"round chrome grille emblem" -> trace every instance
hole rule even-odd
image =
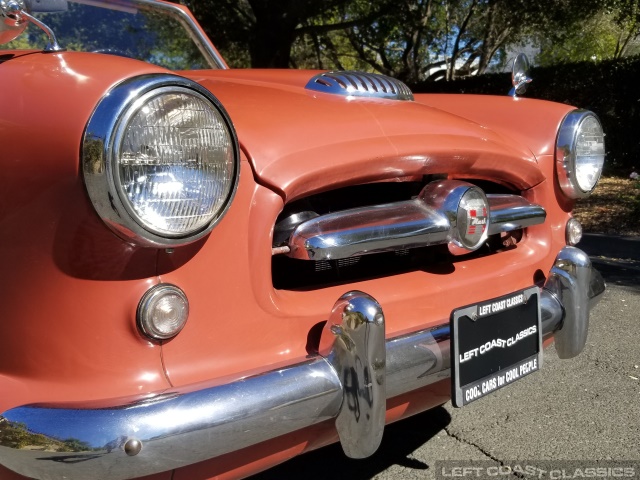
[[[488,236],[489,220],[489,206],[488,201],[483,191],[479,188],[475,186],[469,185],[460,198],[457,208],[456,224],[452,226],[452,237],[449,246],[450,252],[456,255],[460,255],[474,251],[481,247],[485,242]]]
[[[465,247],[471,250],[475,250],[486,240],[486,236],[489,218],[488,215],[488,203],[484,194],[480,189],[473,187],[468,190],[463,196],[460,202],[458,210],[458,231],[460,243]]]
[[[455,255],[465,255],[478,249],[486,242],[490,228],[490,208],[488,200],[482,189],[468,182],[457,180],[433,181],[424,187],[419,196],[420,200],[430,207],[443,214],[449,227],[448,242],[448,250]]]

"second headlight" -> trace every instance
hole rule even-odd
[[[236,137],[228,116],[215,97],[196,83],[180,77],[161,75],[135,78],[116,87],[101,101],[88,124],[83,144],[83,169],[88,192],[96,209],[105,222],[122,237],[144,246],[169,247],[182,245],[196,240],[209,232],[226,211],[235,192],[239,173],[239,157]]]
[[[584,110],[574,110],[567,115],[560,126],[556,146],[556,158],[558,179],[560,187],[567,196],[575,199],[587,196],[595,187],[601,175],[605,158],[604,135],[602,127],[596,115],[592,112]]]

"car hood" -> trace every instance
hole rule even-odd
[[[293,70],[228,70],[204,72],[191,72],[190,76],[216,95],[227,110],[235,126],[242,149],[253,166],[258,181],[277,191],[288,201],[314,192],[356,183],[364,183],[433,174],[449,174],[461,178],[491,179],[521,189],[529,188],[545,180],[530,147],[475,122],[416,101],[358,98],[322,93],[305,89],[305,85],[318,72]]]
[[[316,192],[353,184],[390,180],[416,179],[429,174],[446,174],[459,178],[487,179],[520,189],[529,188],[545,180],[535,156],[552,151],[558,125],[569,106],[561,106],[552,112],[544,102],[514,101],[506,97],[416,95],[416,101],[352,98],[307,90],[305,86],[318,71],[280,70],[210,70],[180,73],[199,82],[216,95],[227,110],[235,126],[245,157],[251,162],[256,180],[280,194],[287,201]],[[9,124],[3,124],[9,135],[20,135],[23,124],[35,125],[29,113],[38,108],[44,118],[56,118],[63,103],[67,120],[47,127],[50,137],[59,142],[66,138],[78,138],[99,99],[114,85],[131,76],[169,72],[163,69],[122,57],[75,52],[67,52],[54,55],[20,51],[4,57],[0,67],[7,93],[28,88],[30,94],[7,104],[6,118],[14,118]],[[533,106],[538,105],[538,114],[531,116]]]

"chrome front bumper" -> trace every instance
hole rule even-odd
[[[375,300],[363,292],[348,292],[336,303],[321,339],[320,354],[301,363],[223,385],[192,391],[160,394],[149,400],[96,409],[67,405],[49,406],[27,405],[4,412],[0,418],[0,430],[21,429],[21,442],[11,441],[12,435],[0,435],[0,464],[24,476],[40,479],[128,479],[174,469],[232,452],[331,419],[336,419],[336,426],[345,454],[355,458],[367,457],[376,450],[381,440],[387,399],[450,377],[449,323],[446,319],[439,327],[385,340],[383,311]],[[601,276],[592,267],[586,254],[574,247],[566,247],[559,254],[540,296],[543,335],[545,339],[554,336],[559,357],[569,358],[580,353],[585,346],[590,308],[600,299],[605,287]],[[45,451],[34,446],[48,443],[50,447],[65,444],[66,451]],[[63,442],[71,437],[75,442]]]

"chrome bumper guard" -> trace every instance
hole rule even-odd
[[[128,479],[174,469],[232,452],[334,418],[343,449],[349,457],[362,458],[372,454],[379,445],[384,427],[386,399],[411,391],[450,377],[449,324],[446,320],[438,327],[385,340],[383,312],[379,304],[367,294],[354,291],[344,295],[336,304],[322,334],[320,354],[301,363],[227,384],[185,393],[161,394],[149,400],[96,409],[67,405],[50,406],[28,405],[8,410],[0,418],[0,464],[24,476],[40,479]],[[559,357],[569,358],[580,353],[586,341],[590,308],[600,299],[605,287],[601,275],[593,269],[586,254],[574,247],[566,247],[559,254],[540,296],[544,339],[554,336]],[[20,435],[9,435],[12,428]]]

